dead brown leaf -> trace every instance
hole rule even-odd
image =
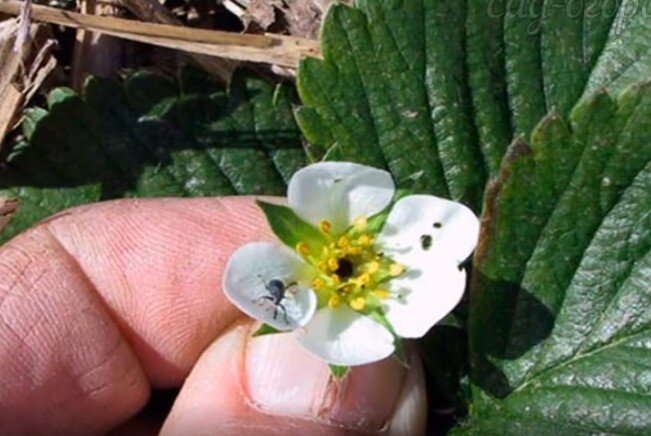
[[[249,0],[243,19],[245,26],[249,27],[252,22],[259,25],[261,29],[266,30],[276,21],[276,9],[282,9],[284,5],[283,0]]]
[[[287,23],[289,34],[294,35],[299,35],[307,37],[317,38],[321,23],[322,15],[330,1],[320,0],[315,0],[311,2],[302,0],[284,0],[287,6],[284,10],[285,15],[285,19]]]
[[[14,198],[0,197],[0,232],[2,232],[10,220],[12,216],[18,208],[19,204],[18,200]]]
[[[323,15],[333,0],[225,0],[223,4],[239,17],[249,31],[254,31],[256,26],[262,31],[266,31],[310,38],[317,38]],[[351,3],[349,0],[342,3]]]

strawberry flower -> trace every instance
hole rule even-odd
[[[226,295],[242,311],[266,324],[264,332],[291,332],[306,350],[333,365],[342,366],[360,365],[380,360],[400,349],[400,338],[419,338],[457,305],[465,289],[465,272],[458,267],[473,251],[478,237],[479,223],[474,213],[461,204],[429,195],[409,195],[393,203],[395,192],[394,181],[388,172],[359,164],[339,162],[322,162],[303,168],[294,175],[288,186],[288,207],[260,203],[271,225],[283,243],[259,242],[248,244],[235,251],[227,264],[223,284]]]

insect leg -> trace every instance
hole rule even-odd
[[[283,311],[284,319],[286,323],[286,324],[290,324],[289,323],[287,316],[287,311],[284,305],[280,303],[275,307],[277,307],[281,308]]]

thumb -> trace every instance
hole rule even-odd
[[[290,334],[281,334],[252,338],[252,324],[248,322],[236,326],[216,340],[201,356],[188,377],[162,430],[161,435],[211,434],[230,435],[289,434],[340,435],[365,434],[416,435],[425,433],[426,405],[422,368],[416,355],[412,352],[411,369],[406,371],[394,358],[354,368],[342,379],[334,379],[325,363],[310,355],[297,345]]]

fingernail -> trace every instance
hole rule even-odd
[[[336,379],[331,376],[328,366],[322,361],[303,350],[290,334],[279,334],[253,338],[249,341],[246,358],[247,390],[252,403],[265,413],[278,416],[309,418],[352,429],[371,431],[382,429],[393,412],[405,378],[405,370],[392,358],[373,364],[355,367],[342,379]]]

